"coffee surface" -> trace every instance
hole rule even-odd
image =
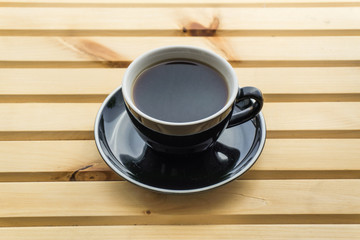
[[[199,120],[210,116],[218,111],[225,106],[228,96],[228,90],[227,85],[222,75],[212,68],[204,64],[197,62],[185,60],[173,60],[160,63],[145,70],[137,77],[133,86],[133,99],[137,108],[146,114],[157,119],[170,122],[187,122]]]

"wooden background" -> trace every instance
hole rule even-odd
[[[360,4],[359,0],[176,0],[0,0],[0,239],[210,239],[360,239]],[[208,48],[227,58],[236,70],[241,86],[250,85],[262,88],[266,101],[263,111],[268,129],[268,138],[262,155],[254,167],[239,179],[223,187],[204,193],[180,196],[159,194],[144,190],[124,181],[109,169],[98,154],[94,141],[93,128],[96,113],[107,94],[119,85],[126,67],[136,56],[152,48],[175,44],[186,44]]]

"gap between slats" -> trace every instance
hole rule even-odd
[[[170,224],[185,225],[193,225],[206,224],[206,225],[231,224],[282,224],[360,224],[360,214],[353,214],[349,215],[339,214],[306,214],[296,215],[292,214],[286,215],[279,214],[263,215],[244,215],[239,216],[225,215],[221,216],[211,217],[205,215],[197,216],[198,215],[183,216],[179,215],[175,216],[160,216],[148,218],[134,217],[130,216],[116,217],[101,216],[83,217],[65,217],[61,216],[51,217],[26,217],[0,218],[0,227],[20,227],[51,226],[103,226],[126,225],[166,225]]]
[[[0,182],[56,182],[79,181],[124,181],[124,179],[108,168],[108,170],[81,171],[63,172],[58,171],[50,172],[18,172],[0,173]],[[310,180],[319,179],[360,179],[360,170],[330,170],[332,171],[324,170],[315,171],[311,170],[292,171],[284,170],[273,170],[259,171],[255,170],[246,173],[237,179],[238,181],[245,180],[284,180],[299,179],[297,180],[306,179]]]
[[[78,130],[74,131],[48,131],[42,130],[44,131],[0,131],[0,141],[20,141],[25,140],[29,141],[48,140],[94,140],[94,134],[92,130],[86,131],[82,131]],[[267,139],[276,139],[280,138],[287,139],[294,139],[298,138],[309,139],[315,139],[328,138],[332,139],[343,138],[353,139],[360,138],[360,130],[294,130],[278,131],[267,130]]]

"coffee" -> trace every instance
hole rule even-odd
[[[224,78],[218,71],[202,63],[188,60],[171,60],[159,63],[143,71],[137,78],[133,86],[133,100],[137,108],[144,113],[154,118],[165,121],[178,123],[194,121],[209,117],[224,107],[228,98],[228,88]]]

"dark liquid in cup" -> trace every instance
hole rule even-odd
[[[225,106],[228,96],[228,88],[223,76],[214,69],[204,64],[197,62],[185,60],[173,60],[160,63],[145,70],[137,77],[133,87],[133,99],[137,107],[146,114],[154,118],[170,122],[186,122],[199,120],[210,116],[218,111]]]

